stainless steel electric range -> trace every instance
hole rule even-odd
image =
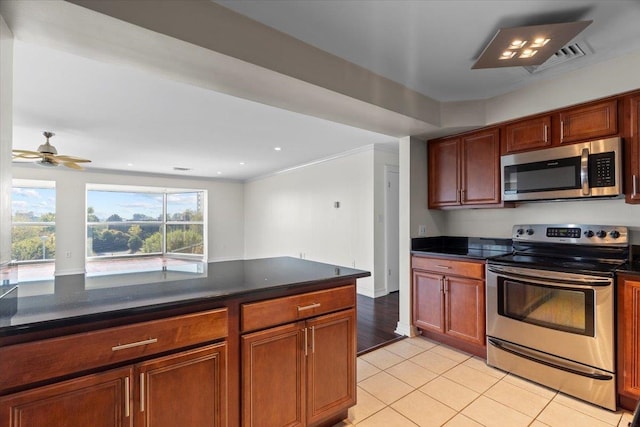
[[[567,224],[538,225],[517,225],[513,227],[513,253],[488,260],[487,268],[487,340],[488,364],[553,388],[611,410],[616,410],[615,350],[615,269],[627,261],[629,248],[627,227],[617,226]]]

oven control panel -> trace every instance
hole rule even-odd
[[[513,226],[512,239],[516,241],[559,243],[565,243],[587,245],[628,246],[628,229],[624,226],[598,225],[574,224],[525,224]]]

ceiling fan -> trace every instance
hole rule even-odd
[[[45,166],[57,166],[61,164],[72,169],[83,170],[83,168],[77,163],[88,163],[92,161],[72,156],[64,155],[58,155],[55,147],[49,143],[49,139],[55,135],[53,132],[44,131],[43,134],[46,138],[46,142],[38,147],[37,151],[12,149],[13,159],[38,159],[38,164]]]

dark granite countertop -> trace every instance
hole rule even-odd
[[[57,276],[54,281],[18,283],[17,296],[15,290],[0,301],[0,336],[10,335],[34,329],[55,327],[74,322],[92,321],[159,310],[196,302],[203,302],[272,290],[292,288],[339,279],[355,279],[370,276],[370,272],[289,257],[228,261],[205,264],[196,272],[163,271],[90,277],[83,275]]]
[[[441,256],[455,258],[477,259],[486,260],[486,259],[511,253],[512,251],[512,239],[483,238],[469,237],[438,236],[434,237],[416,238],[412,239],[412,249],[411,253],[415,255],[434,256]]]

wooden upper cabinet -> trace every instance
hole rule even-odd
[[[551,146],[552,142],[551,135],[551,115],[544,116],[523,120],[505,125],[504,130],[504,143],[505,153],[511,153],[543,148]]]
[[[500,152],[499,131],[498,127],[463,136],[461,140],[461,179],[462,183],[461,190],[461,201],[462,205],[496,204],[500,202],[501,198],[500,191]]]
[[[495,127],[480,131],[465,134],[458,137],[429,141],[428,146],[428,208],[436,208],[457,207],[467,205],[494,205],[500,203],[500,169],[499,165],[500,149],[499,128]]]
[[[613,136],[618,134],[618,99],[611,100],[587,104],[583,106],[576,107],[563,110],[558,113],[560,128],[560,144],[571,143],[591,139]]]
[[[625,185],[626,203],[640,203],[640,92],[629,97],[625,105],[630,113],[625,116],[629,123],[625,125],[628,133],[625,137]]]
[[[436,208],[448,206],[456,206],[460,204],[460,195],[459,150],[460,138],[455,138],[428,142],[428,208]]]

